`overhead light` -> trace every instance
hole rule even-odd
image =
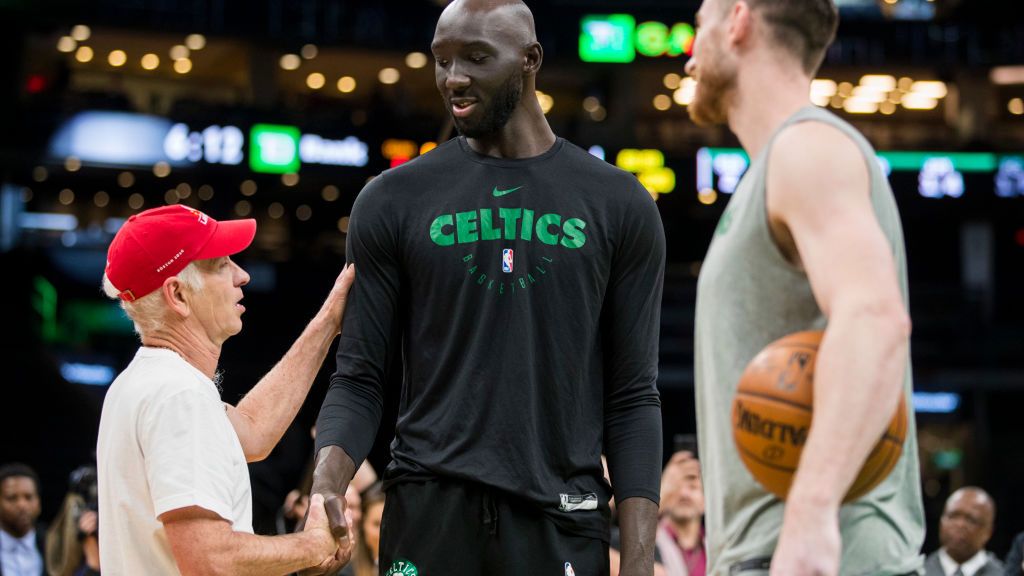
[[[311,218],[312,214],[312,208],[306,204],[302,204],[296,208],[296,218],[301,221],[307,221]]]
[[[303,58],[309,60],[316,58],[318,54],[318,48],[313,44],[306,44],[301,48],[300,53]]]
[[[111,66],[118,67],[123,66],[127,60],[127,56],[125,52],[121,50],[114,50],[109,53],[108,58],[108,62]]]
[[[675,73],[667,73],[663,78],[663,83],[666,88],[670,90],[675,90],[678,88],[682,78],[679,74]]]
[[[888,92],[897,88],[897,82],[896,78],[890,75],[879,75],[865,75],[861,77],[860,82],[861,86],[871,87],[879,91]]]
[[[299,56],[295,54],[285,54],[280,59],[279,64],[282,69],[290,71],[298,69],[301,64],[301,60]]]
[[[388,84],[388,85],[397,83],[400,79],[400,74],[398,70],[392,67],[387,67],[380,70],[378,77],[379,81],[384,84]]]
[[[688,106],[694,99],[697,82],[692,77],[687,77],[682,79],[678,89],[677,88],[673,94],[673,100],[678,104],[682,106]]]
[[[854,97],[847,98],[843,103],[843,110],[852,114],[867,114],[877,112],[879,105],[877,101],[863,97],[852,96]]]
[[[592,112],[601,106],[601,102],[597,97],[593,96],[588,96],[583,100],[582,105],[583,109],[587,112]]]
[[[990,79],[994,84],[1001,85],[1005,85],[1024,84],[1024,66],[1004,66],[994,67],[990,73]]]
[[[88,26],[84,25],[77,25],[72,28],[70,36],[75,40],[79,42],[83,42],[89,39],[91,35],[91,30]]]
[[[173,67],[176,72],[180,74],[185,74],[189,73],[192,69],[192,61],[187,58],[183,58],[174,61]]]
[[[357,85],[356,81],[353,77],[349,76],[343,76],[338,80],[337,84],[337,88],[340,92],[345,93],[350,93],[354,91]]]
[[[546,114],[553,108],[553,97],[541,91],[537,90],[536,92],[536,96],[543,113]]]
[[[1024,115],[1024,100],[1018,97],[1010,100],[1008,104],[1008,109],[1011,114],[1016,115]]]
[[[421,52],[411,52],[406,57],[405,61],[407,66],[414,69],[419,69],[425,67],[428,61],[427,56]]]
[[[885,90],[875,86],[865,85],[859,85],[853,89],[851,98],[859,98],[869,100],[878,103],[885,101],[888,97],[888,92]]]
[[[69,53],[74,52],[77,46],[77,42],[70,36],[63,36],[58,40],[57,47],[58,51],[65,53]]]
[[[78,62],[85,63],[89,62],[93,59],[94,53],[92,49],[88,46],[80,46],[75,53],[75,57]]]
[[[323,87],[325,83],[325,78],[323,74],[318,72],[313,72],[307,76],[306,85],[313,90],[317,90]]]
[[[321,196],[325,201],[330,202],[337,200],[340,194],[339,190],[336,186],[332,185],[328,185],[323,188],[321,192]]]
[[[947,94],[947,87],[945,83],[940,81],[917,81],[912,84],[910,92],[934,99],[939,99],[944,98]]]
[[[160,161],[153,165],[153,174],[159,178],[163,178],[169,175],[171,171],[171,169],[168,163],[164,161]]]
[[[937,107],[938,101],[934,98],[922,93],[915,92],[911,92],[904,95],[901,101],[901,104],[904,108],[914,110],[930,110]]]
[[[656,109],[660,111],[665,111],[671,108],[672,103],[672,99],[668,96],[664,94],[658,94],[653,100],[653,104]]]
[[[190,56],[190,50],[186,46],[178,44],[174,46],[169,50],[169,54],[172,60],[177,60],[187,58]]]
[[[141,58],[140,63],[143,69],[148,70],[152,70],[156,69],[159,65],[160,61],[159,57],[155,54],[151,53],[147,53]]]
[[[284,214],[285,210],[283,205],[279,202],[273,202],[267,209],[269,216],[273,219],[280,219]]]
[[[64,165],[66,171],[71,172],[76,172],[80,169],[82,165],[81,161],[78,157],[74,156],[69,156],[65,158]]]
[[[202,50],[206,45],[206,38],[201,34],[191,34],[186,37],[185,42],[185,46],[189,49],[195,51]]]
[[[129,207],[135,210],[140,209],[144,204],[144,198],[142,194],[138,193],[134,193],[128,198]]]

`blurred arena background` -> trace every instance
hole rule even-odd
[[[169,203],[186,203],[218,218],[255,217],[260,223],[255,244],[240,259],[253,278],[246,291],[246,329],[223,350],[224,399],[234,402],[269,368],[309,320],[345,260],[347,214],[366,179],[423,153],[453,134],[434,84],[429,43],[444,0],[98,0],[83,2],[0,0],[0,264],[6,332],[0,418],[0,461],[25,461],[42,475],[43,517],[53,517],[72,469],[93,460],[99,410],[106,387],[137,348],[131,325],[99,289],[107,244],[124,219],[136,211]],[[986,487],[999,506],[991,549],[1002,556],[1024,524],[1024,451],[1021,410],[1024,405],[1024,23],[1021,3],[995,0],[842,0],[839,34],[813,87],[812,98],[858,126],[880,152],[902,212],[909,257],[917,413],[929,534],[924,550],[935,549],[938,517],[950,491],[968,483]],[[696,277],[712,231],[747,161],[727,129],[698,129],[685,113],[693,87],[684,72],[698,0],[530,0],[545,53],[537,94],[556,133],[637,175],[657,199],[668,239],[668,265],[662,322],[660,377],[667,451],[675,435],[694,431],[692,333]],[[329,361],[298,420],[270,459],[251,467],[256,508],[274,510],[298,482],[312,450],[308,434],[334,365]],[[384,425],[370,460],[382,471],[392,430]]]

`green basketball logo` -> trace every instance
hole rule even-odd
[[[385,574],[385,576],[418,576],[418,568],[411,562],[407,560],[396,560],[391,565]]]

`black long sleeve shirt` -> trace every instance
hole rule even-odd
[[[561,139],[539,157],[517,160],[491,158],[475,152],[459,137],[405,165],[385,172],[365,186],[353,206],[348,235],[348,259],[356,265],[357,278],[349,297],[337,355],[337,367],[318,419],[317,447],[339,445],[358,464],[369,453],[380,421],[387,365],[400,353],[404,370],[398,420],[386,482],[438,477],[475,481],[517,495],[539,506],[551,520],[567,531],[607,540],[609,485],[603,478],[600,454],[607,453],[615,498],[644,497],[658,503],[662,439],[659,395],[656,388],[659,326],[665,252],[664,231],[655,203],[635,178]]]

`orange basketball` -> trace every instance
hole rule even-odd
[[[743,464],[765,489],[782,499],[786,498],[812,423],[813,376],[816,356],[823,331],[806,331],[788,335],[766,346],[748,365],[741,377],[733,404],[732,420],[734,439]],[[852,501],[866,494],[887,477],[900,458],[908,426],[905,399],[901,394],[900,404],[888,428],[871,452],[845,497],[844,502]]]

